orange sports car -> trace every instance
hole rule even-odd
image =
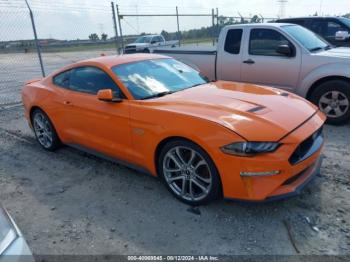
[[[169,57],[149,54],[135,54],[137,55],[107,56],[83,61],[67,66],[43,79],[28,81],[22,91],[25,114],[39,144],[46,150],[53,150],[63,143],[122,163],[161,178],[170,192],[181,201],[193,205],[203,204],[220,197],[254,201],[270,200],[296,194],[320,169],[323,143],[322,128],[326,117],[312,104],[296,95],[277,89],[248,84],[220,81],[212,82],[191,67]]]

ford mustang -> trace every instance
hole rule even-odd
[[[323,144],[322,127],[325,121],[325,116],[317,107],[297,95],[277,89],[249,84],[223,81],[209,82],[207,78],[191,67],[172,58],[151,54],[134,54],[136,55],[107,56],[81,61],[65,67],[44,78],[28,81],[22,91],[22,98],[25,110],[25,115],[40,145],[45,149],[51,151],[64,144],[110,159],[161,178],[170,192],[181,201],[191,205],[205,204],[220,197],[252,201],[267,201],[294,195],[319,171],[322,159],[321,154]]]

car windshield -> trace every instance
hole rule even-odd
[[[136,43],[150,43],[152,38],[152,36],[142,36],[138,38],[137,38],[135,42]]]
[[[342,18],[339,18],[340,21],[348,27],[348,28],[350,32],[350,19],[348,18],[340,17]]]
[[[147,60],[124,64],[113,67],[112,70],[128,89],[135,99],[147,99],[161,96],[176,92],[196,86],[207,83],[208,79],[192,68],[174,59],[154,59],[152,60]]]
[[[302,45],[310,51],[324,50],[330,47],[330,44],[325,40],[316,34],[309,30],[301,26],[297,25],[288,25],[286,26],[282,26],[282,29],[292,36],[293,37]]]

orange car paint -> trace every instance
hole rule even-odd
[[[292,192],[305,181],[321,154],[321,149],[305,161],[293,166],[287,160],[299,144],[323,125],[325,117],[316,107],[302,98],[285,91],[248,84],[219,81],[196,87],[159,98],[144,100],[135,100],[115,74],[111,71],[111,67],[121,64],[148,59],[167,58],[162,56],[145,54],[117,56],[105,56],[73,64],[58,71],[41,80],[28,82],[23,89],[22,96],[26,116],[30,124],[30,112],[36,106],[45,111],[52,121],[61,141],[65,144],[72,144],[87,148],[141,167],[157,177],[156,162],[156,153],[162,142],[173,137],[183,137],[200,145],[212,158],[220,175],[224,197],[248,200],[263,200],[269,197]],[[98,67],[106,72],[119,86],[126,98],[121,103],[109,103],[98,100],[96,95],[81,93],[55,86],[52,82],[52,77],[58,73],[74,67],[87,65]],[[279,141],[283,144],[275,152],[249,157],[239,157],[225,154],[219,149],[225,145],[244,140],[255,141]],[[272,176],[244,178],[240,176],[240,171],[270,171],[281,170],[280,174]],[[306,169],[304,175],[290,185],[282,185],[287,179],[297,174]],[[255,112],[248,111],[258,106],[264,106],[265,109]]]

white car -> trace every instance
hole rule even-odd
[[[0,206],[0,262],[14,261],[27,262],[31,262],[35,261],[35,260],[23,236],[15,223],[6,210]]]

